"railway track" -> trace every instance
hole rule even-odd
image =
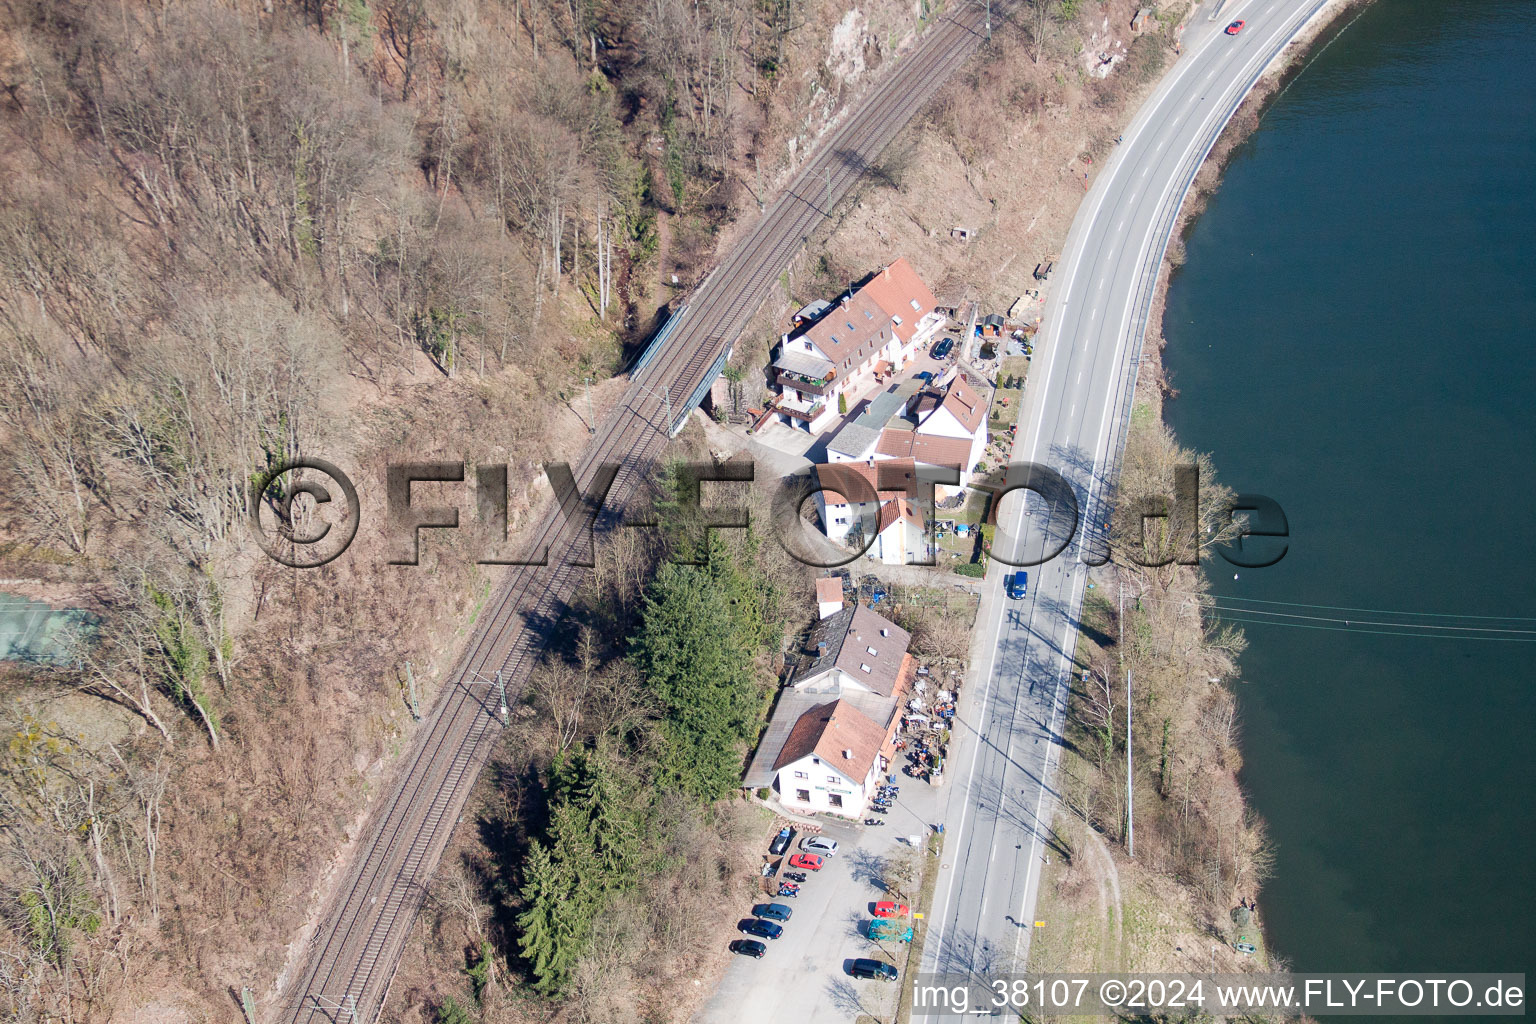
[[[397,768],[387,796],[371,814],[365,835],[325,909],[305,952],[266,1018],[291,1024],[372,1022],[382,1008],[416,913],[478,774],[503,726],[491,686],[499,674],[510,698],[516,696],[585,571],[568,563],[582,532],[551,508],[529,542],[530,552],[549,545],[548,566],[509,568],[401,764]],[[931,25],[915,46],[825,139],[816,154],[698,289],[664,346],[635,374],[620,404],[607,414],[574,472],[583,493],[604,462],[621,466],[607,499],[610,509],[626,505],[663,449],[673,427],[664,411],[686,401],[719,355],[738,335],[797,250],[900,130],[983,40],[984,7],[967,2]],[[616,516],[606,514],[598,520],[598,530],[612,527]]]

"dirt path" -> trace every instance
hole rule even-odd
[[[1124,908],[1117,865],[1102,836],[1092,828],[1083,827],[1087,838],[1086,847],[1093,862],[1099,890],[1098,902],[1103,923],[1103,937],[1104,963],[1106,967],[1120,964],[1123,945]]]

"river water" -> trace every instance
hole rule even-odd
[[[1287,625],[1244,623],[1252,646],[1242,658],[1244,784],[1271,830],[1278,861],[1259,908],[1269,946],[1300,970],[1525,970],[1535,965],[1533,820],[1536,635],[1536,475],[1536,4],[1519,0],[1379,0],[1327,46],[1273,104],[1188,238],[1188,258],[1169,290],[1166,361],[1179,395],[1166,414],[1183,444],[1211,453],[1224,483],[1275,498],[1288,515],[1292,546],[1283,561],[1266,570],[1207,563],[1222,604],[1285,613]]]

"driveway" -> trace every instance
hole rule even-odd
[[[899,985],[905,983],[906,944],[887,943],[903,975],[896,984],[854,979],[847,974],[847,964],[854,958],[880,956],[880,946],[864,936],[874,901],[886,898],[879,883],[883,861],[911,835],[924,844],[944,791],[896,774],[901,792],[884,826],[866,827],[822,818],[822,834],[839,842],[839,850],[818,873],[809,875],[798,898],[771,898],[794,909],[781,938],[767,943],[769,953],[761,960],[735,956],[709,1001],[695,1017],[695,1024],[784,1024],[788,1022],[851,1022],[861,1014],[889,1020],[898,1001]],[[742,920],[750,916],[750,905],[742,905]]]

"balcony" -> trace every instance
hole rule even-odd
[[[830,372],[825,378],[815,377],[780,368],[777,372],[776,381],[781,387],[787,387],[819,394],[825,394],[830,387],[835,374]]]
[[[782,394],[777,403],[778,409],[794,418],[813,422],[826,408],[826,402],[819,398],[812,400],[797,400],[786,394]]]

